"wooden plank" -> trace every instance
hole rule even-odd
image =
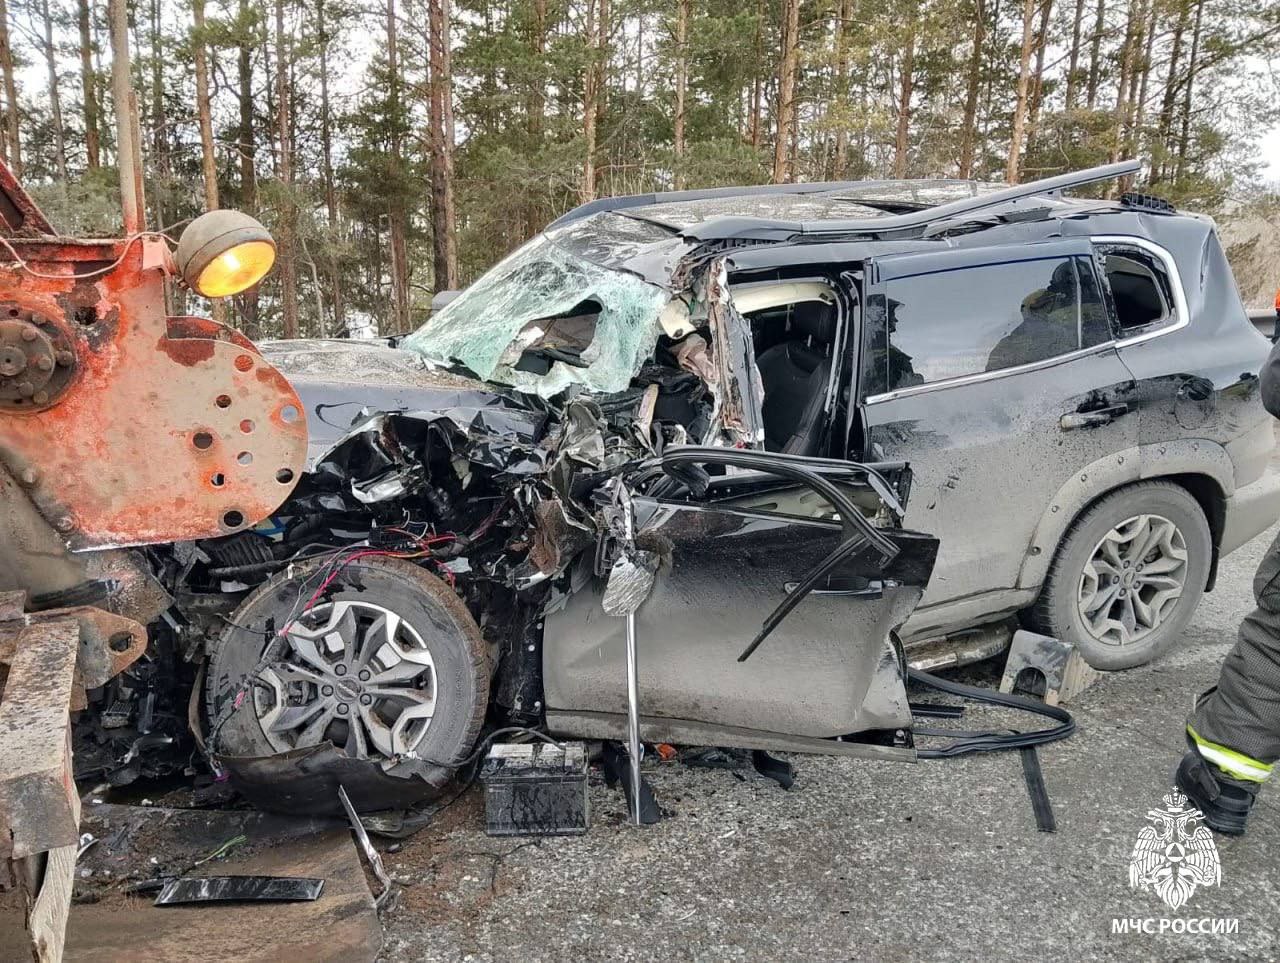
[[[79,801],[73,778],[70,741],[69,709],[80,634],[79,624],[73,620],[58,620],[26,626],[12,659],[0,709],[0,857],[19,858],[78,844]]]
[[[29,914],[28,927],[35,958],[41,963],[61,963],[64,951],[67,921],[70,909],[78,845],[74,844],[50,851],[47,856],[39,892]]]

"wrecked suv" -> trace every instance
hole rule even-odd
[[[396,342],[278,342],[256,348],[296,393],[307,430],[305,464],[275,472],[288,497],[263,521],[239,510],[220,515],[221,536],[158,543],[86,573],[102,592],[160,598],[146,657],[89,695],[75,731],[78,775],[121,782],[189,767],[194,750],[249,798],[278,809],[330,808],[341,783],[359,809],[397,808],[430,793],[479,751],[484,728],[528,727],[582,739],[619,739],[627,729],[626,625],[639,642],[639,715],[646,740],[914,759],[905,665],[979,658],[1004,644],[1012,616],[1077,642],[1097,666],[1135,664],[1171,643],[1212,578],[1218,556],[1271,524],[1277,489],[1265,471],[1273,441],[1256,382],[1267,343],[1249,327],[1211,224],[1138,197],[1115,202],[1064,199],[1057,191],[1132,170],[1128,166],[993,191],[965,182],[876,182],[728,190],[606,200],[575,210],[503,261],[415,333]],[[255,424],[237,419],[237,397],[218,396],[226,428],[175,427],[179,439],[234,454]]]

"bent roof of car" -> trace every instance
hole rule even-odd
[[[1141,165],[1135,161],[1124,161],[1017,185],[984,184],[971,181],[877,181],[771,185],[687,191],[605,198],[583,204],[552,223],[552,229],[598,213],[610,212],[661,224],[695,240],[739,240],[779,241],[801,236],[864,234],[887,236],[910,236],[939,221],[1003,207],[1023,206],[1032,198],[1051,196],[1061,204],[1061,191],[1137,173]]]
[[[681,200],[664,198],[654,203],[626,208],[625,214],[683,231],[717,217],[742,217],[794,221],[881,217],[904,210],[917,210],[998,190],[1005,185],[963,180],[900,180],[812,186],[824,189],[801,193],[763,193],[757,189],[716,197],[697,197]]]
[[[696,223],[710,216],[733,215],[774,217],[785,213],[793,216],[804,208],[805,202],[835,210],[832,200],[848,204],[863,200],[908,207],[925,207],[1003,187],[1003,184],[957,179],[892,179],[733,186],[606,197],[585,203],[567,212],[547,226],[548,230],[603,212],[666,212],[671,226],[681,226],[678,211],[682,209],[692,214],[685,223]],[[877,210],[867,206],[865,214],[873,217]]]

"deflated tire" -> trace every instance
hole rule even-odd
[[[438,793],[476,742],[488,702],[490,668],[480,633],[464,604],[442,580],[403,559],[372,557],[342,563],[329,560],[273,578],[252,594],[237,610],[209,657],[205,683],[206,743],[237,789],[259,807],[292,812],[339,812],[338,785],[344,786],[357,810],[372,811],[404,807]],[[308,606],[313,594],[331,578],[320,597]]]

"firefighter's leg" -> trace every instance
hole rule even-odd
[[[1193,750],[1179,767],[1178,784],[1199,804],[1213,828],[1226,832],[1243,832],[1244,819],[1259,788],[1269,777],[1280,754],[1280,536],[1268,550],[1254,578],[1256,607],[1240,625],[1237,642],[1224,661],[1217,686],[1202,695],[1187,725],[1187,736]]]

